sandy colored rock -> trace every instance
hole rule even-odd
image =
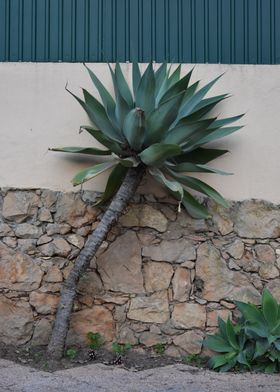
[[[142,270],[142,266],[141,249],[136,235],[133,231],[129,231],[117,238],[110,246],[97,260],[98,271],[104,284],[105,289],[115,291],[119,291],[125,293],[144,293]]]
[[[1,223],[0,221],[0,237],[12,236],[14,235],[14,231],[12,230],[8,224],[4,223]]]
[[[180,328],[188,329],[195,328],[199,328],[204,329],[206,322],[206,311],[204,306],[198,304],[188,303],[181,303],[175,305],[172,315],[172,320],[175,327]]]
[[[148,257],[155,261],[162,261],[178,263],[182,263],[189,260],[195,260],[196,256],[196,250],[194,245],[192,242],[183,238],[176,240],[164,240],[158,245],[153,245],[144,247],[141,254],[145,257]]]
[[[44,281],[50,283],[62,282],[63,281],[63,277],[62,273],[58,267],[56,266],[52,266],[48,269],[47,273],[44,278]]]
[[[275,238],[280,237],[280,212],[279,207],[270,203],[266,203],[262,201],[254,200],[248,200],[248,201],[241,202],[236,211],[235,218],[235,230],[240,237],[256,239],[254,238]]]
[[[232,319],[232,314],[229,310],[225,309],[220,309],[218,310],[214,310],[210,312],[207,313],[207,326],[210,327],[217,327],[218,325],[218,318],[220,318],[225,321],[227,321],[228,318]]]
[[[141,333],[139,340],[141,344],[142,344],[147,347],[152,347],[156,345],[157,344],[163,344],[167,343],[168,340],[167,337],[147,331]]]
[[[105,307],[100,305],[96,305],[90,309],[86,309],[76,312],[71,315],[70,324],[70,328],[67,339],[68,344],[88,344],[87,333],[89,332],[100,333],[106,342],[109,342],[113,340],[115,336],[115,325],[112,316],[111,312]]]
[[[27,302],[23,301],[19,301],[15,302],[4,297],[0,295],[0,341],[6,344],[10,344],[19,345],[27,343],[30,339],[32,335],[33,321],[33,316],[31,308]]]
[[[42,255],[52,257],[52,256],[56,256],[67,257],[71,251],[71,247],[68,243],[67,241],[62,238],[55,238],[53,241],[46,244],[40,246],[39,249],[42,254]]]
[[[15,252],[8,248],[4,245],[0,243],[0,288],[4,288],[17,291],[31,291],[37,289],[40,285],[43,276],[43,272],[40,268],[38,263],[37,263],[30,257],[19,252]]]
[[[167,289],[169,287],[172,275],[173,275],[173,269],[171,265],[167,263],[148,262],[144,264],[144,273],[145,287],[147,292],[153,292]]]
[[[43,207],[43,208],[40,209],[38,216],[38,220],[42,222],[53,222],[53,219],[50,211],[49,210],[49,209]]]
[[[253,254],[252,251],[245,251],[244,255],[243,256],[240,260],[236,260],[236,262],[240,268],[241,267],[245,272],[258,272],[260,267],[260,263],[255,259]]]
[[[39,196],[32,192],[20,191],[10,191],[4,198],[2,214],[5,219],[19,223],[24,221],[28,218],[31,217],[37,213],[39,202]]]
[[[46,345],[48,344],[52,329],[52,321],[45,318],[38,320],[35,325],[33,336],[31,342],[32,346],[39,346]]]
[[[38,313],[43,314],[55,314],[59,301],[59,297],[55,295],[41,292],[37,292],[33,291],[30,295],[30,303],[35,309]]]
[[[275,279],[266,284],[266,288],[270,291],[277,301],[279,304],[280,302],[280,279],[278,278],[279,279]]]
[[[149,227],[154,229],[160,232],[165,232],[167,229],[168,221],[162,212],[148,205],[135,205],[129,208],[128,212],[120,218],[120,224],[125,227]]]
[[[259,271],[259,276],[263,279],[273,279],[279,277],[279,271],[273,263],[261,263]]]
[[[208,205],[209,203],[209,211],[212,216],[212,219],[214,224],[222,235],[226,235],[232,232],[233,230],[233,223],[231,215],[231,210],[223,207],[217,204],[213,201],[209,199]]]
[[[240,272],[231,270],[228,269],[225,261],[221,258],[221,254],[214,246],[209,243],[205,242],[198,249],[198,254],[196,264],[196,278],[197,282],[201,282],[201,298],[211,301],[218,302],[223,299],[227,300],[238,300],[246,302],[259,303],[260,299],[260,294],[250,282],[247,277]]]
[[[88,271],[82,275],[79,281],[77,289],[78,292],[84,295],[86,294],[92,297],[97,294],[100,294],[103,290],[103,285],[101,280],[98,274],[94,271]]]
[[[188,300],[190,295],[191,289],[191,275],[190,271],[186,268],[176,268],[174,276],[172,280],[173,294],[173,298],[175,301],[184,302]]]
[[[201,331],[197,331],[193,330],[195,331],[188,331],[180,335],[173,338],[173,342],[174,344],[182,349],[189,354],[198,354],[201,352],[204,335]]]
[[[25,223],[24,223],[17,225],[17,226],[15,230],[15,235],[20,238],[26,238],[24,239],[33,238],[39,238],[43,233],[42,228],[31,224]]]
[[[87,225],[94,222],[99,212],[98,209],[91,208],[89,213],[86,205],[80,198],[79,194],[71,193],[64,193],[59,195],[56,205],[56,209],[55,220],[58,223],[67,223],[73,227],[78,228],[82,226]]]
[[[232,243],[228,244],[225,248],[225,250],[229,255],[235,259],[241,259],[244,253],[245,246],[244,245],[243,241],[239,239],[235,239]]]
[[[270,245],[264,244],[259,244],[254,247],[256,254],[257,259],[264,263],[268,263],[273,264],[276,260],[276,255],[274,250]]]
[[[48,224],[46,227],[47,235],[50,236],[55,234],[59,234],[64,235],[70,232],[71,230],[71,226],[65,223],[66,224],[62,224],[55,223],[51,224]]]
[[[167,292],[163,290],[162,292],[158,292],[150,296],[138,296],[131,299],[130,307],[128,312],[127,317],[134,320],[151,323],[165,323],[169,318],[169,310]]]
[[[2,242],[6,245],[11,248],[16,248],[18,243],[16,238],[14,237],[4,237],[3,239],[2,237]]]
[[[133,330],[130,328],[126,326],[125,326],[121,328],[118,334],[118,343],[122,344],[126,344],[127,343],[132,345],[136,345],[139,343],[138,340],[134,334]]]
[[[79,235],[75,234],[72,234],[67,237],[67,241],[71,244],[78,248],[78,249],[82,249],[84,245],[85,241],[83,237]]]

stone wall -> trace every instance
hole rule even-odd
[[[226,210],[208,201],[213,217],[207,221],[191,219],[184,211],[178,213],[176,205],[168,197],[156,200],[153,195],[137,195],[117,226],[113,228],[99,250],[97,259],[93,259],[89,268],[80,281],[68,338],[68,344],[85,343],[87,331],[100,332],[108,342],[114,341],[147,347],[160,343],[166,344],[166,353],[175,356],[187,353],[200,353],[202,340],[206,332],[214,331],[217,325],[217,317],[236,317],[234,299],[259,303],[261,290],[267,286],[280,302],[280,210],[279,206],[256,200],[232,203],[230,209]],[[0,193],[0,342],[19,345],[29,343],[35,345],[47,344],[58,301],[62,283],[89,234],[96,226],[103,213],[101,209],[92,206],[96,195],[87,191],[79,193],[63,193],[46,190],[23,190],[3,189]]]

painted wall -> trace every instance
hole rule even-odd
[[[70,180],[76,172],[89,164],[89,160],[68,155],[48,152],[48,146],[80,145],[86,146],[92,143],[92,139],[84,133],[78,135],[79,125],[88,123],[87,117],[77,103],[64,89],[67,80],[71,90],[78,93],[80,85],[94,91],[86,72],[81,64],[57,63],[0,63],[0,108],[1,112],[0,131],[0,187],[39,187],[57,190],[72,190]],[[234,115],[244,112],[248,113],[242,122],[246,127],[238,133],[217,143],[221,147],[230,149],[231,153],[217,160],[215,166],[234,173],[236,175],[224,177],[213,175],[207,176],[208,182],[219,190],[229,199],[238,200],[250,198],[259,198],[280,203],[280,184],[279,180],[280,164],[279,154],[280,150],[280,66],[226,65],[208,65],[204,64],[195,66],[194,79],[200,79],[205,83],[221,73],[226,72],[211,94],[230,93],[234,96],[220,105],[217,112],[226,115]],[[111,87],[107,66],[99,63],[91,65],[107,86]],[[105,183],[104,175],[91,182],[87,187],[96,190],[102,190]],[[122,67],[129,78],[131,70],[130,65],[126,64]],[[190,65],[184,65],[184,71],[190,70]]]

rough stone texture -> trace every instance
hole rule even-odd
[[[163,291],[154,294],[149,297],[145,296],[139,296],[131,299],[130,307],[127,316],[131,319],[151,323],[165,323],[169,318],[169,310],[167,292]]]
[[[103,336],[105,340],[109,342],[113,340],[115,335],[115,324],[111,312],[106,307],[102,306],[93,306],[93,309],[86,309],[73,313],[71,317],[70,324],[70,329],[68,335],[68,343],[72,343],[76,344],[80,342],[83,343],[88,343],[87,334],[89,332],[99,333]]]
[[[32,335],[33,323],[33,315],[30,306],[27,302],[19,301],[15,302],[4,297],[0,295],[0,341],[6,344],[13,344],[18,345],[26,343],[29,341]]]
[[[206,322],[206,311],[204,306],[198,304],[190,303],[181,303],[174,306],[174,310],[172,314],[172,318],[174,325],[178,328],[190,329],[193,328],[199,328],[204,329]]]
[[[28,192],[16,191],[14,192],[8,192],[4,198],[2,214],[5,219],[19,223],[24,221],[28,218],[32,216],[37,213],[38,206],[39,202],[39,198],[34,192]]]
[[[167,289],[169,287],[172,275],[173,275],[173,269],[171,265],[167,263],[148,262],[144,266],[144,273],[145,287],[147,292],[153,292]]]
[[[237,233],[240,237],[249,238],[275,238],[280,237],[280,209],[276,206],[272,204],[256,200],[250,200],[242,203],[238,206],[235,218],[235,229]]]
[[[154,229],[160,232],[165,232],[167,229],[168,220],[161,212],[148,205],[140,205],[138,206],[134,206],[128,210],[128,211],[120,220],[121,225],[125,227],[149,227]]]
[[[30,303],[35,309],[38,313],[46,315],[49,314],[55,314],[59,301],[59,297],[55,295],[39,292],[35,292],[35,291],[30,294]]]
[[[46,345],[48,344],[52,329],[52,323],[53,322],[48,319],[44,318],[37,321],[35,325],[34,332],[32,338],[32,342],[31,342],[33,346],[39,346]]]
[[[189,270],[185,268],[177,268],[174,275],[172,282],[173,288],[173,299],[180,302],[183,302],[188,301],[192,286],[191,283],[191,274]]]
[[[209,243],[203,243],[198,250],[196,265],[196,278],[203,282],[202,286],[201,297],[209,301],[219,301],[222,299],[233,299],[246,302],[249,301],[253,303],[258,303],[259,301],[260,295],[253,285],[249,281],[247,277],[240,272],[234,271],[228,269],[225,262],[222,258],[219,251],[215,247]]]
[[[142,255],[150,258],[155,261],[164,261],[178,263],[182,263],[189,260],[195,260],[196,256],[196,251],[193,243],[185,239],[180,239],[172,241],[164,240],[158,245],[154,245],[145,247],[143,249]]]
[[[22,254],[18,252],[14,252],[0,243],[0,288],[8,289],[18,291],[31,291],[39,287],[42,279],[43,273],[38,264],[39,263],[35,263],[33,259],[27,255]]]
[[[201,331],[195,330],[191,331],[187,331],[181,335],[177,336],[173,339],[174,345],[178,346],[189,354],[198,354],[201,352],[204,335]]]
[[[259,201],[231,202],[228,210],[207,201],[214,218],[206,220],[192,219],[184,210],[178,214],[176,204],[172,204],[172,199],[162,195],[160,200],[155,196],[137,194],[125,215],[111,230],[79,282],[68,340],[69,345],[88,344],[86,334],[90,331],[104,334],[107,342],[115,341],[148,347],[161,343],[165,345],[167,354],[178,357],[187,353],[194,354],[200,352],[203,333],[216,331],[218,315],[224,319],[238,316],[233,300],[249,301],[258,304],[263,287],[267,287],[280,303],[280,242],[279,233],[280,211],[278,206]],[[0,190],[0,341],[21,345],[29,341],[32,345],[47,344],[63,281],[67,276],[88,236],[97,226],[102,211],[92,207],[97,195],[91,192],[65,193],[46,190]]]
[[[141,251],[136,234],[133,232],[128,232],[117,238],[115,242],[109,247],[109,249],[100,256],[97,261],[98,269],[105,287],[107,290],[120,291],[126,293],[142,293],[144,292],[142,271],[141,270],[142,263],[141,256]]]

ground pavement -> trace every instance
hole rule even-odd
[[[280,375],[230,374],[218,374],[208,371],[202,370],[189,366],[178,364],[170,366],[137,372],[129,371],[121,368],[95,364],[49,373],[40,371],[5,360],[0,360],[0,392],[67,392],[71,391],[78,392],[280,392]]]

